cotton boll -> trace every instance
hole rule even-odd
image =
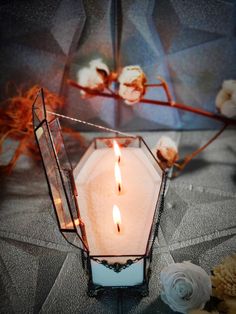
[[[132,105],[140,101],[146,90],[145,87],[146,78],[144,73],[140,67],[138,66],[127,66],[122,69],[122,71],[120,75],[119,74],[118,80],[120,84],[118,93],[120,97],[124,99],[126,104]]]
[[[119,90],[119,94],[124,100],[125,98],[125,103],[129,105],[132,105],[138,102],[140,102],[139,101],[141,97],[141,92],[137,90],[136,91],[134,87],[130,87],[123,84],[120,84]]]
[[[91,61],[90,62],[90,68],[93,69],[99,69],[105,71],[108,76],[110,72],[108,66],[101,60],[103,59],[96,59]]]
[[[236,90],[232,93],[232,98],[231,96],[232,101],[236,103]]]
[[[222,89],[218,92],[215,102],[217,107],[221,114],[229,118],[235,118],[236,116],[236,80],[225,80],[222,85]]]
[[[235,102],[231,99],[226,101],[222,104],[222,105],[220,109],[221,113],[225,116],[229,118],[233,118],[236,117],[236,102]]]
[[[179,157],[178,153],[178,149],[176,144],[170,137],[166,136],[162,136],[157,143],[154,149],[154,153],[157,157],[161,163],[164,168],[169,168],[173,166],[173,165]]]
[[[236,80],[225,80],[222,85],[222,89],[223,89],[232,94],[235,90],[236,92]]]
[[[109,73],[110,75],[109,69],[106,64],[103,63],[101,59],[94,59],[96,60],[92,60],[89,64],[89,67],[82,68],[82,69],[78,71],[77,76],[77,80],[78,84],[84,87],[88,88],[93,91],[103,91],[108,84],[109,79],[108,81]],[[82,96],[87,94],[85,91],[81,91]]]
[[[226,90],[222,89],[218,92],[218,93],[216,97],[216,102],[215,100],[216,106],[219,110],[220,109],[224,102],[230,99],[231,95]]]
[[[132,83],[135,80],[143,76],[144,74],[141,68],[137,65],[135,66],[127,66],[123,68],[121,74],[119,76],[118,81],[122,84]]]

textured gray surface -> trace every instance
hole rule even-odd
[[[65,111],[70,116],[76,112],[78,117],[93,122],[102,120],[103,124],[131,130],[152,130],[170,128],[207,128],[217,126],[214,122],[194,116],[189,113],[177,112],[168,108],[137,104],[133,109],[121,102],[99,98],[81,99],[79,91],[68,86],[66,82],[67,78],[76,79],[76,71],[94,58],[101,57],[112,69],[138,63],[145,72],[150,83],[156,82],[157,75],[163,76],[169,84],[176,101],[215,111],[214,98],[224,79],[236,79],[236,51],[235,29],[236,2],[223,0],[146,0],[79,0],[75,1],[65,0],[30,0],[14,0],[8,1],[2,0],[0,4],[0,67],[1,71],[0,86],[1,99],[5,97],[4,91],[7,82],[12,81],[19,85],[29,86],[38,84],[64,96],[67,104]],[[149,89],[147,97],[155,99],[164,99],[164,93],[159,89]],[[120,55],[120,60],[116,59],[117,51]]]
[[[87,297],[86,293],[87,277],[82,269],[80,252],[68,244],[59,232],[49,196],[46,183],[41,165],[36,166],[23,157],[19,161],[16,168],[10,177],[1,178],[0,184],[0,313],[82,313],[117,313],[120,308],[123,313],[152,313],[169,314],[173,312],[159,299],[160,290],[159,277],[161,269],[173,261],[180,262],[184,260],[189,260],[201,266],[209,273],[212,267],[221,261],[223,257],[236,250],[236,169],[235,130],[228,130],[203,153],[191,163],[179,177],[168,182],[168,186],[165,203],[165,209],[162,217],[159,237],[155,244],[149,296],[142,299],[124,294],[121,300],[115,291],[96,299]],[[185,153],[206,140],[212,135],[212,131],[173,132],[169,133],[179,144],[180,152]],[[141,133],[151,147],[164,132]],[[71,158],[75,161],[76,153],[78,159],[78,147],[70,145]],[[86,134],[87,140],[95,134]]]

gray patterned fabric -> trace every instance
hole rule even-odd
[[[0,179],[0,313],[81,313],[85,314],[96,313],[148,313],[168,314],[173,312],[159,299],[160,289],[159,277],[161,269],[174,261],[179,262],[189,260],[201,266],[209,273],[213,266],[221,262],[223,258],[236,250],[236,217],[235,213],[236,195],[236,167],[235,130],[227,130],[211,145],[202,154],[195,158],[178,178],[168,181],[164,212],[161,221],[158,239],[155,244],[149,296],[145,298],[131,297],[126,294],[121,295],[114,291],[97,299],[87,297],[86,293],[87,285],[87,277],[82,269],[80,252],[68,244],[59,232],[56,220],[49,196],[45,178],[41,164],[36,165],[31,161],[22,156],[11,176]],[[213,131],[196,131],[192,132],[167,132],[179,145],[181,156],[193,150],[203,144],[213,135]],[[72,161],[74,165],[83,152],[76,143],[66,139]],[[152,148],[163,132],[140,133]],[[96,135],[87,133],[85,136],[87,140]]]
[[[26,1],[28,0],[0,1],[0,26],[1,32],[0,65],[1,69],[0,88],[1,99],[5,98],[4,91],[7,82],[14,81],[17,85],[22,84],[29,87],[34,84],[39,84],[65,97],[67,105],[65,111],[69,115],[76,116],[86,120],[128,130],[152,130],[168,128],[187,129],[216,127],[216,123],[188,113],[180,112],[166,108],[139,104],[132,108],[128,107],[121,101],[116,101],[99,98],[81,99],[79,91],[67,85],[67,78],[76,79],[76,72],[93,58],[102,57],[109,67],[114,69],[132,64],[139,64],[147,75],[150,83],[155,83],[157,75],[163,76],[167,81],[176,101],[215,111],[214,101],[223,79],[236,79],[235,1],[211,0],[188,1],[178,0],[102,0],[98,1],[90,0],[56,0]],[[164,99],[164,93],[159,89],[150,89],[146,97],[157,99]]]

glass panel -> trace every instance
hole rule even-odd
[[[163,173],[162,178],[162,182],[158,198],[155,210],[152,227],[151,227],[149,239],[146,252],[146,255],[149,255],[152,251],[154,242],[156,237],[157,237],[160,223],[161,216],[164,209],[164,198],[166,182],[166,175],[167,174]]]
[[[55,116],[47,112],[47,105],[44,100],[44,96],[43,89],[40,89],[33,104],[33,120],[34,128],[37,128],[42,121],[46,119],[49,121],[54,120]]]
[[[145,260],[141,259],[136,262],[127,265],[122,269],[122,265],[120,271],[116,271],[117,267],[117,261],[113,268],[109,268],[113,266],[110,264],[106,266],[91,259],[91,264],[92,280],[95,285],[107,286],[116,287],[125,287],[130,286],[139,285],[143,284],[144,278],[144,261]]]
[[[56,161],[49,135],[47,128],[46,122],[44,122],[42,126],[37,129],[36,135],[42,156],[47,177],[50,187],[55,208],[56,208],[57,215],[59,222],[60,228],[64,229],[68,228],[69,229],[74,229],[69,210],[68,205],[62,183],[59,170]]]
[[[60,124],[58,119],[54,119],[49,123],[49,127],[52,137],[54,145],[59,162],[60,165],[63,170],[72,170],[72,167],[70,162],[68,156],[64,143],[62,135],[61,130]]]
[[[73,171],[65,147],[61,131],[59,120],[46,113],[46,107],[42,89],[37,96],[33,106],[33,120],[36,137],[42,158],[49,187],[52,199],[61,231],[65,232],[65,230],[72,231],[72,233],[76,239],[76,246],[87,250],[86,244],[85,227],[80,217],[76,197],[77,193],[74,182]]]
[[[77,234],[73,232],[69,232],[63,231],[62,233],[64,237],[65,237],[68,242],[77,247],[81,247],[81,241],[77,235]]]
[[[34,128],[36,128],[39,126],[40,122],[44,120],[46,117],[46,111],[44,103],[43,94],[42,90],[39,90],[39,91],[34,102],[33,107],[33,118]]]
[[[148,158],[160,176],[162,176],[163,170],[160,165],[158,161],[155,157],[152,152],[147,145],[144,140],[140,137],[139,140],[140,138],[140,146],[142,149],[142,150]]]
[[[55,119],[49,123],[49,128],[51,133],[53,145],[55,149],[56,153],[56,157],[60,166],[61,174],[66,195],[67,195],[69,207],[74,221],[77,232],[82,239],[82,234],[79,226],[79,222],[78,218],[80,217],[78,209],[76,197],[77,193],[76,188],[74,182],[72,167],[67,154],[62,135],[59,120]],[[69,229],[68,225],[66,228]]]

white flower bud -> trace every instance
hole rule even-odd
[[[220,110],[221,107],[225,101],[229,100],[231,96],[226,90],[222,89],[218,92],[218,93],[216,97],[215,104],[216,102],[216,107]]]
[[[90,62],[88,67],[83,68],[77,72],[77,78],[78,84],[82,86],[90,89],[94,91],[103,91],[106,86],[107,86],[108,82],[108,77],[110,73],[109,69],[105,63],[100,59],[95,59]],[[87,93],[81,90],[81,94],[84,95]]]
[[[222,88],[218,93],[216,97],[216,106],[219,110],[221,114],[229,118],[233,118],[236,117],[236,80],[227,80],[223,82],[222,87]]]
[[[222,85],[222,89],[226,90],[227,92],[232,93],[236,90],[236,80],[225,80]]]
[[[166,136],[162,136],[157,143],[154,149],[154,153],[155,155],[159,160],[160,161],[164,168],[170,168],[176,161],[179,158],[178,153],[178,149],[176,144],[170,137]]]
[[[179,263],[171,264],[167,267],[162,270],[160,276],[161,281],[163,290],[161,294],[161,297],[164,302],[170,306],[172,310],[177,312],[186,313],[194,309],[202,309],[207,301],[210,299],[211,291],[211,282],[210,278],[204,270],[200,267],[189,262],[185,262],[183,263]]]
[[[118,78],[119,84],[120,82],[119,90],[119,94],[125,101],[125,103],[131,105],[136,103],[140,101],[145,92],[145,86],[146,78],[144,73],[140,67],[138,66],[127,66],[125,67],[124,67],[121,73]]]
[[[221,107],[220,108],[221,113],[225,116],[229,118],[236,117],[236,102],[231,99],[226,101],[225,101]]]

